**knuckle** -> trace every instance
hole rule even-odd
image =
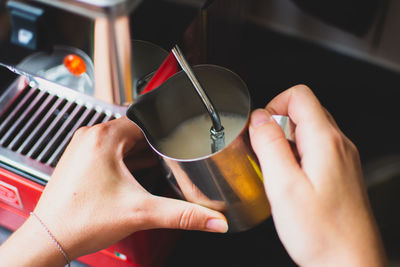
[[[298,84],[293,87],[297,90],[305,90],[309,91],[311,90],[307,85],[303,84]]]
[[[340,148],[344,146],[344,140],[343,136],[340,132],[335,129],[331,128],[330,133],[330,138],[332,145],[336,145],[334,146]]]
[[[346,138],[347,142],[349,146],[352,151],[358,154],[359,152],[357,147],[354,142],[352,142],[347,136]]]
[[[273,146],[282,142],[287,142],[287,141],[282,131],[279,127],[279,126],[272,125],[268,125],[268,126],[261,128],[260,129],[258,139],[262,144],[262,146],[266,146],[269,147]]]
[[[324,148],[330,152],[334,152],[343,153],[345,150],[345,142],[342,134],[337,130],[332,127],[332,128],[329,129],[321,132],[321,138],[322,136],[321,144],[322,142],[321,147]]]
[[[283,133],[280,129],[276,128],[275,128],[276,130],[275,131],[271,131],[271,133],[266,140],[270,145],[281,142],[284,140],[286,141],[286,139],[283,134]]]
[[[194,227],[195,220],[196,216],[196,209],[193,207],[187,207],[189,208],[185,208],[179,217],[178,227],[181,229],[190,229]]]
[[[311,92],[312,94],[312,90],[307,85],[303,84],[298,84],[293,87],[292,86],[293,93],[309,93]]]
[[[79,138],[83,137],[90,127],[86,126],[84,126],[79,128],[75,131],[74,136],[75,138]]]
[[[357,147],[350,139],[346,138],[347,150],[350,155],[353,159],[359,160],[360,156],[359,151]]]
[[[359,153],[357,148],[355,144],[350,140],[339,130],[332,128],[326,135],[323,142],[324,142],[324,146],[327,150],[329,152],[337,154],[339,156],[344,159],[346,158],[348,159],[350,158],[355,159],[359,158]]]
[[[282,146],[286,143],[289,142],[282,135],[274,134],[273,135],[271,132],[267,135],[265,134],[261,136],[257,139],[255,140],[251,140],[254,151],[258,157],[268,157],[269,154],[274,152],[275,150],[276,149]]]
[[[280,199],[283,197],[287,199],[299,199],[302,195],[303,190],[301,185],[299,182],[293,181],[291,182],[282,184],[275,192],[274,199]]]
[[[94,126],[89,129],[90,137],[93,141],[95,143],[100,143],[103,139],[104,141],[105,136],[109,135],[111,129],[107,123],[102,123]]]
[[[73,136],[73,140],[79,140],[80,143],[85,145],[88,149],[95,150],[103,145],[107,135],[108,135],[111,129],[110,128],[106,123],[98,124],[94,126],[89,127],[87,126],[80,127],[80,128],[76,130]]]

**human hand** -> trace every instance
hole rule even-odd
[[[125,117],[91,127],[80,128],[75,134],[60,160],[37,205],[34,212],[44,223],[62,246],[71,260],[83,255],[97,251],[110,245],[136,231],[154,228],[173,228],[219,232],[226,232],[228,227],[224,216],[220,213],[189,202],[152,195],[145,190],[132,176],[126,164],[135,169],[146,168],[155,165],[156,160],[139,128]],[[21,240],[27,240],[27,236],[33,229],[52,247],[52,251],[57,254],[59,262],[65,264],[65,260],[39,224],[31,216],[23,226],[21,231],[25,233]],[[14,245],[19,243],[18,236],[12,238]],[[3,254],[0,249],[0,256],[7,254],[3,248]]]
[[[266,110],[257,110],[253,112],[249,129],[251,144],[260,162],[264,178],[265,189],[270,202],[273,219],[280,239],[294,261],[301,266],[382,266],[385,262],[385,254],[369,204],[363,179],[358,151],[354,145],[340,130],[331,116],[321,105],[309,88],[301,84],[287,90],[276,97],[266,106]],[[295,133],[296,145],[301,160],[297,161],[283,132],[272,118],[271,114],[288,115],[296,126]]]

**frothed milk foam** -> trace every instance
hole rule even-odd
[[[159,146],[160,152],[170,157],[181,159],[190,159],[197,158],[211,154],[211,150],[210,129],[212,125],[211,118],[207,115],[202,115],[190,119],[182,123],[166,138],[160,141]],[[219,115],[224,128],[225,138],[225,144],[226,146],[230,144],[240,132],[246,123],[246,118],[242,116],[234,114],[220,113]]]

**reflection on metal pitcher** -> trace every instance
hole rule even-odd
[[[203,104],[192,88],[190,82],[182,71],[178,73],[165,82],[158,88],[139,97],[136,102],[130,106],[127,112],[127,116],[142,129],[151,147],[160,155],[168,177],[171,183],[186,200],[223,212],[227,218],[230,231],[234,232],[247,230],[262,222],[270,215],[270,211],[262,180],[261,172],[258,165],[258,161],[251,147],[248,132],[248,127],[251,110],[250,96],[247,87],[240,77],[229,70],[215,65],[200,65],[193,68],[207,93],[221,114],[233,114],[243,118],[231,142],[226,144],[225,148],[217,152],[190,158],[181,158],[173,157],[164,152],[159,142],[168,137],[184,122],[199,116],[207,116]],[[293,132],[286,117],[276,117],[288,136]],[[182,142],[175,146],[183,146]],[[198,142],[197,138],[192,142]]]

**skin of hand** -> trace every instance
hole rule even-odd
[[[137,231],[155,228],[170,228],[216,232],[226,232],[228,228],[224,214],[185,201],[152,195],[145,190],[133,177],[127,166],[136,170],[153,166],[156,162],[156,158],[149,148],[140,129],[126,118],[122,118],[90,127],[83,127],[77,131],[60,160],[34,211],[41,219],[62,246],[71,260],[83,255],[98,251]],[[64,265],[65,259],[48,235],[36,219],[31,216],[0,248],[0,259],[11,259],[8,255],[18,253],[16,266],[22,266],[24,261],[31,266],[42,266],[51,262],[51,266]],[[26,245],[29,240],[34,241]]]
[[[297,85],[279,94],[263,109],[255,110],[252,114],[249,130],[251,143],[259,160],[264,178],[265,189],[270,202],[273,219],[279,236],[284,246],[294,261],[301,266],[385,266],[386,258],[378,230],[370,208],[362,174],[359,154],[355,146],[340,130],[330,114],[324,109],[310,89],[303,85]],[[288,115],[296,126],[295,131],[296,145],[301,160],[297,161],[283,132],[275,121],[271,118],[271,114]]]

